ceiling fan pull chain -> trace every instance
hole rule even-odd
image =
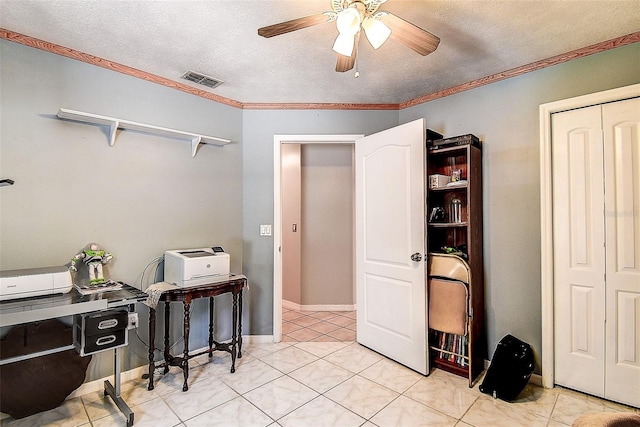
[[[360,74],[358,66],[359,62],[359,37],[358,39],[358,43],[356,44],[355,51],[356,55],[355,62],[355,71],[354,76],[356,79],[360,77]]]

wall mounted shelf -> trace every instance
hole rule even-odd
[[[130,130],[183,140],[187,140],[191,142],[192,157],[195,157],[198,148],[200,144],[206,144],[219,146],[223,146],[231,142],[230,140],[211,136],[204,135],[167,128],[125,120],[83,112],[60,108],[57,114],[57,118],[72,120],[81,122],[106,126],[110,127],[109,144],[112,147],[115,143],[117,129]]]

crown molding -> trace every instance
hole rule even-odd
[[[285,104],[281,103],[243,103],[243,109],[260,110],[314,110],[395,110],[399,110],[399,104],[369,104],[347,103],[289,103]]]
[[[63,56],[110,70],[115,71],[131,76],[185,92],[217,102],[238,108],[242,108],[242,103],[202,90],[153,74],[111,61],[45,41],[1,28],[0,29],[0,38]]]
[[[640,31],[627,35],[623,36],[565,53],[518,67],[502,72],[490,75],[476,80],[452,87],[399,104],[400,109],[406,108],[469,90],[541,69],[612,49],[630,44],[635,43],[640,41]]]
[[[25,35],[8,30],[0,28],[0,38],[104,68],[155,83],[236,108],[251,110],[400,110],[503,80],[562,63],[630,44],[640,42],[640,31],[558,55],[488,76],[456,86],[421,96],[399,104],[368,104],[346,103],[244,103],[227,98],[140,70],[98,57]]]

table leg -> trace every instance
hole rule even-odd
[[[149,379],[148,390],[154,390],[154,380],[155,364],[154,360],[155,342],[155,330],[156,312],[155,308],[150,307],[149,310],[149,356],[148,354],[149,366],[148,371]]]
[[[166,300],[164,304],[165,306],[164,329],[164,357],[165,363],[164,374],[169,373],[169,363],[171,359],[170,350],[169,334],[170,326],[170,302]]]
[[[213,349],[214,341],[213,336],[214,314],[214,297],[209,297],[209,337],[208,335],[209,341],[208,339],[209,347],[208,356],[211,358],[213,354]]]
[[[121,371],[120,352],[120,348],[114,348],[114,381],[115,385],[114,388],[116,397],[120,397],[121,385],[121,374],[120,376]]]
[[[184,345],[182,365],[184,376],[183,392],[188,390],[188,385],[189,367],[188,363],[189,357],[188,353],[189,351],[189,343],[190,321],[190,300],[185,298],[184,303]]]
[[[121,348],[114,348],[114,376],[115,388],[108,380],[104,382],[104,394],[105,396],[109,395],[126,418],[126,426],[129,427],[133,426],[134,420],[134,413],[129,407],[120,395],[121,381],[121,373],[120,352]]]
[[[232,333],[231,352],[232,362],[231,373],[235,372],[236,351],[237,339],[237,331],[238,309],[238,294],[234,292],[232,298],[233,302],[232,315]]]
[[[238,317],[238,358],[242,358],[242,317],[243,301],[242,288],[239,292],[239,295],[238,312],[239,310]]]

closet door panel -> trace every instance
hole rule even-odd
[[[601,115],[601,108],[597,106],[554,114],[552,119],[553,139],[553,186],[554,272],[554,315],[555,375],[557,384],[600,396],[604,395],[604,305],[604,222],[602,216],[604,202],[603,189]]]
[[[605,185],[606,255],[606,291],[607,341],[605,398],[640,407],[640,98],[603,105],[603,117]]]

